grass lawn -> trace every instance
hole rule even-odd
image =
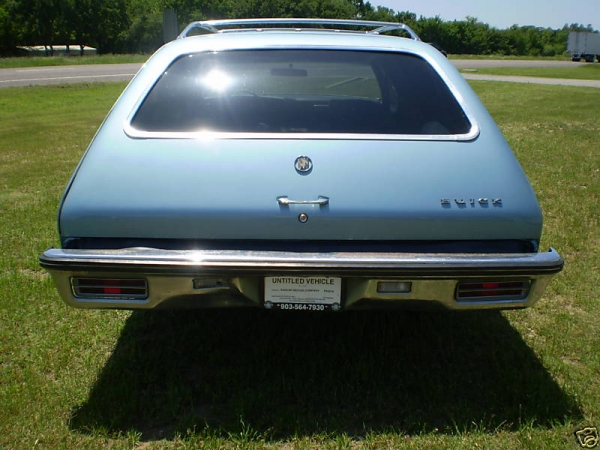
[[[71,309],[61,302],[49,277],[38,267],[37,256],[48,247],[58,245],[55,222],[58,202],[72,172],[103,117],[125,85],[121,83],[2,89],[0,100],[0,448],[151,448],[416,449],[534,449],[579,448],[574,433],[585,426],[600,426],[600,310],[596,289],[600,282],[600,153],[598,149],[600,106],[598,89],[475,82],[474,87],[508,138],[536,190],[546,218],[542,247],[555,246],[566,260],[565,270],[553,280],[543,299],[531,310],[496,313],[407,313],[280,314],[251,310],[164,312],[84,311]]]

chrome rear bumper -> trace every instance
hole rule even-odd
[[[563,260],[554,249],[540,253],[492,254],[356,253],[352,252],[310,253],[268,251],[204,250],[161,250],[145,248],[131,248],[118,250],[71,250],[49,249],[40,256],[40,265],[50,272],[62,297],[69,305],[80,308],[101,308],[146,309],[158,307],[220,307],[263,306],[264,277],[294,274],[301,276],[333,276],[342,278],[342,309],[440,305],[448,309],[500,309],[529,307],[537,301],[553,275],[562,270]],[[146,298],[115,298],[109,295],[84,296],[75,292],[72,279],[144,279],[148,287]],[[526,281],[529,287],[523,298],[480,298],[458,301],[456,291],[460,282]],[[409,293],[380,293],[377,288],[378,282],[391,280],[409,283],[412,287]]]

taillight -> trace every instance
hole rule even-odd
[[[72,278],[71,281],[74,296],[81,298],[131,299],[146,299],[148,296],[148,287],[145,279],[125,279],[103,278]]]
[[[479,300],[518,300],[527,298],[531,284],[530,281],[490,281],[475,282],[471,281],[458,283],[456,293],[456,297],[458,301]]]

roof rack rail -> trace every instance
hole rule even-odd
[[[369,34],[381,34],[392,31],[399,30],[405,31],[411,39],[420,41],[419,37],[410,27],[401,23],[354,20],[326,19],[298,18],[265,18],[261,19],[232,19],[201,21],[192,22],[179,34],[178,39],[190,36],[191,31],[197,29],[203,30],[205,34],[212,33],[218,33],[252,31],[292,30],[301,31],[313,30]]]

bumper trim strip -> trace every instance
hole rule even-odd
[[[40,256],[40,265],[50,271],[66,271],[83,270],[88,271],[111,270],[177,274],[196,273],[227,273],[308,272],[348,274],[382,274],[430,276],[485,275],[534,275],[553,274],[561,271],[564,263],[559,254],[552,247],[548,252],[507,254],[474,254],[468,253],[452,254],[410,253],[370,253],[354,252],[310,253],[271,251],[221,250],[164,250],[145,248],[129,248],[116,250],[73,250],[49,249]]]

